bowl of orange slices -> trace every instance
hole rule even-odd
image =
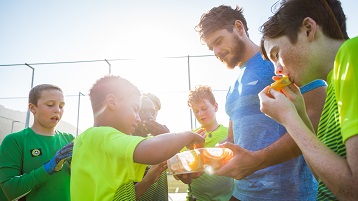
[[[233,153],[230,149],[226,148],[199,148],[190,150],[179,153],[175,155],[171,158],[167,160],[168,174],[174,174],[172,175],[190,173],[204,171],[207,169],[211,169],[215,170],[223,166],[228,161],[233,157]]]

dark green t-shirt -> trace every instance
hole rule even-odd
[[[53,157],[57,151],[74,139],[73,135],[56,131],[56,134],[52,136],[47,136],[36,134],[31,128],[27,128],[21,131],[7,135],[2,142],[0,149],[0,182],[3,189],[9,199],[13,200],[26,195],[26,201],[40,201],[44,200],[59,201],[63,201],[70,200],[70,168],[68,163],[65,163],[62,169],[58,172],[50,176],[44,169],[43,165]]]

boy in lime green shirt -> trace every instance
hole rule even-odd
[[[195,89],[190,91],[188,97],[188,105],[191,109],[196,119],[201,126],[195,130],[197,132],[205,137],[205,147],[215,147],[215,145],[227,139],[228,132],[228,128],[218,123],[216,117],[216,113],[218,109],[218,105],[212,92],[212,89],[208,86],[203,85],[195,86]],[[190,186],[188,194],[188,199],[192,194],[198,201],[203,200],[210,200],[225,201],[229,200],[231,196],[234,189],[234,181],[232,178],[205,173],[199,177],[192,180]]]
[[[150,177],[146,180],[141,181],[147,164],[154,165],[165,161],[177,153],[185,146],[192,148],[194,144],[203,147],[204,143],[204,139],[199,135],[190,131],[178,133],[171,133],[159,135],[148,139],[138,136],[131,136],[140,121],[139,113],[141,102],[141,93],[134,85],[127,80],[117,76],[105,76],[97,81],[90,90],[90,96],[94,117],[94,126],[86,130],[76,138],[73,152],[71,182],[71,201],[94,200],[135,200],[141,196],[145,191],[155,180]],[[139,182],[135,186],[133,182]]]

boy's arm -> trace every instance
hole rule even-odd
[[[139,182],[135,184],[136,199],[139,199],[148,189],[148,188],[158,180],[163,172],[164,171],[167,169],[166,163],[164,161],[163,163],[159,163],[161,164],[151,166],[147,173],[145,175],[143,179]]]
[[[158,164],[169,159],[181,150],[185,146],[189,149],[196,147],[204,147],[205,139],[201,136],[195,133],[190,131],[175,133],[162,134],[151,138],[146,139],[139,143],[135,149],[133,158],[135,163],[150,164]]]

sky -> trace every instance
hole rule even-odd
[[[199,34],[193,29],[198,23],[201,15],[212,8],[222,4],[242,7],[249,27],[249,34],[252,41],[258,44],[261,37],[259,27],[272,15],[271,7],[277,0],[246,0],[224,1],[205,0],[200,1],[186,0],[155,0],[151,1],[121,0],[76,0],[50,1],[0,0],[0,104],[7,108],[27,112],[27,97],[32,84],[50,83],[60,86],[64,91],[66,106],[62,120],[67,122],[84,130],[93,124],[92,112],[88,95],[89,90],[95,81],[108,73],[121,76],[129,80],[144,92],[150,92],[158,96],[163,104],[156,119],[174,132],[187,130],[198,126],[191,115],[187,103],[188,90],[200,84],[211,86],[219,106],[217,117],[220,124],[228,125],[228,117],[225,112],[225,99],[227,89],[236,78],[237,70],[229,70],[213,56],[213,53],[200,43]],[[343,0],[342,5],[347,17],[348,36],[353,37],[358,35],[358,27],[355,20],[358,16],[356,9],[358,3],[354,0]],[[26,119],[18,120],[25,124]]]

